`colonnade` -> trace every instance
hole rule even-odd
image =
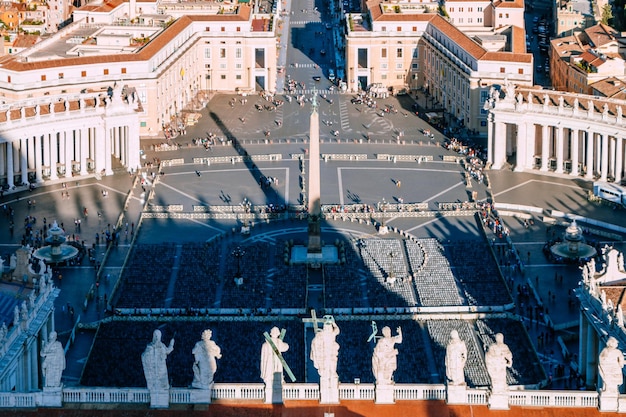
[[[577,94],[550,91],[517,89],[517,96],[506,96],[502,99],[492,99],[488,121],[488,157],[493,169],[501,169],[506,163],[510,163],[516,171],[540,170],[583,177],[590,180],[614,181],[619,183],[624,177],[626,148],[624,138],[626,138],[626,125],[622,118],[622,103],[611,99],[604,99]]]
[[[109,175],[113,172],[113,158],[119,160],[120,165],[128,169],[135,169],[140,166],[139,155],[139,127],[138,116],[131,104],[121,101],[115,105],[115,100],[105,100],[101,106],[99,100],[91,101],[95,104],[89,107],[83,98],[75,107],[71,102],[64,102],[65,111],[56,112],[52,111],[42,114],[39,105],[30,112],[28,107],[19,109],[21,116],[11,120],[11,110],[6,113],[7,120],[0,123],[0,182],[5,188],[34,183],[41,183],[48,180],[69,179],[90,174]]]

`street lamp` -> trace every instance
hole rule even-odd
[[[381,211],[382,215],[381,224],[379,228],[379,234],[385,234],[389,231],[385,223],[385,214],[387,207],[387,203],[384,197],[382,200],[383,201],[378,203],[378,207],[379,211]]]
[[[238,246],[231,252],[232,256],[234,256],[237,261],[237,271],[234,278],[234,281],[237,286],[239,286],[243,284],[243,278],[241,275],[240,264],[240,260],[245,254],[245,250]]]

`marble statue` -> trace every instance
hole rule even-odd
[[[26,302],[27,301],[23,301],[21,305],[20,316],[20,318],[22,322],[24,325],[27,323],[29,315],[28,312],[28,308]]]
[[[467,359],[467,350],[466,343],[462,340],[460,338],[457,330],[452,330],[450,334],[450,340],[447,345],[446,350],[445,362],[446,372],[446,377],[449,385],[465,385],[465,380],[464,369]]]
[[[608,307],[607,302],[606,294],[605,290],[601,290],[600,295],[601,304],[603,309],[606,310],[607,310]]]
[[[377,385],[388,385],[393,383],[393,374],[397,368],[397,360],[398,350],[394,348],[394,345],[402,343],[402,332],[400,327],[397,328],[397,336],[391,336],[391,329],[386,325],[382,330],[382,336],[378,341],[374,349],[372,357],[372,369]]]
[[[504,336],[499,332],[495,337],[495,343],[490,345],[485,355],[485,361],[487,370],[491,380],[491,393],[503,393],[507,391],[507,368],[511,368],[512,364],[512,354],[509,348],[504,342]]]
[[[6,340],[6,338],[8,334],[8,329],[5,322],[4,322],[0,328],[0,346],[2,346]]]
[[[161,331],[157,329],[153,333],[153,339],[147,346],[141,357],[144,373],[148,388],[152,391],[165,390],[169,389],[169,381],[166,360],[168,355],[173,351],[174,345],[173,337],[167,347],[161,340]]]
[[[36,299],[35,290],[33,289],[29,294],[28,296],[29,300],[29,305],[32,310],[35,307],[35,303]]]
[[[202,333],[202,340],[198,341],[192,350],[195,360],[193,366],[194,377],[192,383],[192,388],[205,389],[210,389],[213,383],[213,378],[217,368],[217,363],[216,359],[220,359],[222,356],[220,347],[211,339],[212,335],[212,331],[208,329]]]
[[[599,374],[602,380],[602,393],[610,395],[619,395],[619,388],[623,383],[623,376],[622,369],[625,364],[624,355],[618,348],[618,341],[613,337],[609,337],[606,343],[606,347],[601,352],[599,356],[599,361],[598,368]]]
[[[66,366],[65,354],[63,346],[57,339],[57,333],[53,331],[50,333],[48,342],[42,348],[40,354],[43,358],[42,368],[42,372],[44,379],[44,387],[53,388],[57,388],[61,386],[61,379],[63,371]]]
[[[14,311],[14,319],[13,324],[14,326],[18,326],[19,325],[20,317],[20,310],[18,306],[16,305],[15,304]]]
[[[276,374],[280,374],[280,382],[284,380],[283,373],[283,365],[280,359],[273,349],[270,343],[266,340],[262,346],[261,353],[261,362],[260,366],[261,376],[267,387],[273,386],[274,381]],[[289,345],[280,338],[281,332],[277,327],[273,327],[270,332],[270,336],[271,340],[278,352],[283,353],[289,349]]]
[[[325,322],[321,330],[317,331],[311,343],[311,350],[310,357],[315,367],[318,371],[321,382],[333,378],[337,378],[337,366],[338,354],[340,346],[335,340],[340,331],[336,323],[333,320]]]
[[[624,326],[624,316],[622,306],[620,303],[617,308],[616,317],[617,315],[617,322],[619,326],[623,328]]]
[[[15,269],[17,266],[17,257],[15,253],[10,256],[10,269]]]

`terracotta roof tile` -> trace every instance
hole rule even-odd
[[[432,18],[431,23],[450,38],[454,42],[461,48],[476,59],[481,59],[487,52],[484,48],[470,38],[444,18],[441,16],[437,15]]]
[[[498,0],[493,2],[494,7],[497,8],[524,8],[524,0]]]

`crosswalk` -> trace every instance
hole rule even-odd
[[[321,28],[322,26],[322,22],[320,21],[305,20],[297,21],[291,20],[290,23],[290,25],[294,26],[295,25],[319,25]]]
[[[315,93],[329,95],[335,95],[342,94],[336,90],[338,89],[329,90],[331,89],[297,89],[290,93],[289,93],[285,91],[283,94],[288,95],[293,95],[291,96],[299,95],[303,94],[308,95]],[[318,100],[319,102],[320,98],[318,95]]]
[[[317,64],[311,63],[306,63],[302,64],[300,63],[296,63],[295,66],[297,68],[317,68],[318,66]]]

